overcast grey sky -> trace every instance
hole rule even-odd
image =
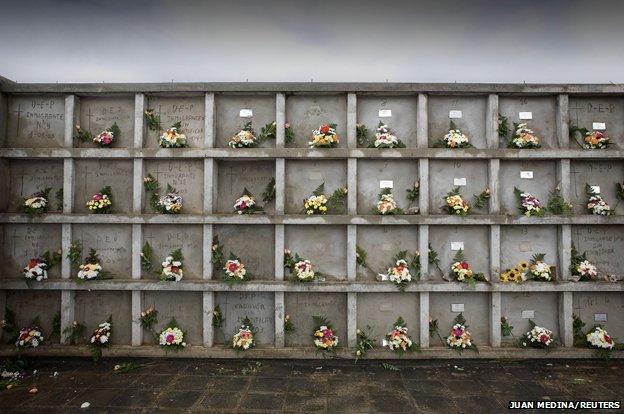
[[[316,81],[465,82],[565,82],[624,83],[624,1],[613,0],[433,1],[312,1],[284,0],[228,1],[92,0],[0,1],[0,74],[20,82],[103,82],[215,81]]]

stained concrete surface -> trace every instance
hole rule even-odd
[[[182,360],[153,359],[132,360],[140,366],[127,374],[114,374],[113,366],[124,361],[107,359],[97,366],[87,359],[32,359],[29,371],[37,370],[36,378],[29,374],[22,386],[0,392],[0,411],[4,413],[41,412],[51,413],[84,412],[147,413],[162,412],[252,412],[259,413],[292,412],[333,412],[493,413],[506,411],[509,400],[548,401],[623,401],[624,397],[620,376],[624,361],[470,361],[391,361],[400,371],[385,370],[381,361],[321,360]],[[40,392],[32,395],[27,392],[34,383]],[[91,404],[89,409],[79,408],[85,401]]]

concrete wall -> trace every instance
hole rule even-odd
[[[20,325],[39,315],[47,332],[54,314],[60,311],[63,328],[76,319],[91,328],[113,315],[115,344],[122,350],[153,349],[154,341],[136,322],[141,310],[154,305],[160,313],[159,329],[173,316],[188,333],[188,342],[206,355],[231,356],[221,351],[247,315],[257,327],[259,352],[267,356],[309,356],[314,314],[330,318],[345,349],[355,345],[356,329],[369,327],[374,339],[381,339],[399,315],[406,320],[413,340],[443,356],[438,339],[429,337],[428,319],[437,319],[444,336],[461,306],[475,340],[486,355],[511,343],[500,335],[499,316],[508,316],[518,336],[528,328],[528,317],[554,331],[566,347],[571,346],[573,312],[590,324],[607,313],[607,327],[614,336],[624,337],[621,282],[572,283],[569,279],[570,248],[573,244],[604,272],[622,280],[624,237],[623,203],[611,218],[585,215],[584,183],[601,186],[603,197],[615,208],[615,184],[624,180],[624,90],[612,85],[564,85],[274,84],[63,85],[2,84],[0,95],[0,209],[1,255],[6,265],[0,274],[0,305],[16,310]],[[438,252],[443,273],[447,273],[459,241],[469,261],[492,282],[474,287],[448,281],[421,256],[422,280],[400,293],[391,283],[376,281],[377,273],[386,271],[398,250],[425,253],[429,244]],[[67,260],[51,272],[49,281],[27,288],[20,275],[27,260],[48,250],[67,249],[72,240],[82,240],[85,250],[96,248],[114,279],[77,286]],[[513,192],[514,185],[534,194],[545,204],[556,185],[574,205],[573,216],[519,217]],[[542,139],[543,149],[530,151],[510,150],[495,132],[498,112],[517,122],[520,112],[532,112],[529,125]],[[546,260],[556,268],[557,283],[500,284],[499,272],[537,253],[547,253]],[[254,150],[227,149],[227,140],[249,119],[258,133],[267,122],[290,123],[297,139],[285,145],[283,132]],[[164,187],[171,183],[184,198],[183,215],[154,215],[143,187],[143,176],[152,173]],[[215,234],[228,251],[240,256],[255,280],[232,287],[221,281],[221,269],[212,265],[210,245]],[[391,117],[384,119],[408,148],[382,151],[364,148],[356,142],[356,122],[375,130],[382,109],[391,111]],[[327,216],[303,216],[302,200],[324,181],[327,195],[340,187],[349,188],[344,210]],[[568,119],[583,128],[604,121],[615,146],[603,151],[584,151],[568,140]],[[450,217],[440,210],[445,194],[465,179],[459,191],[472,204],[472,196],[489,187],[493,194],[488,206],[465,217]],[[163,129],[180,120],[190,143],[187,149],[159,149],[157,143],[160,131],[149,131],[142,115],[148,107],[160,115]],[[46,187],[64,190],[62,215],[53,196],[53,211],[35,219],[18,213],[18,200]],[[285,247],[312,261],[326,279],[308,284],[292,283],[282,265]],[[246,186],[261,203],[261,194],[272,177],[276,182],[277,198],[265,207],[267,214],[248,216],[232,214],[233,203]],[[95,133],[117,122],[123,132],[111,150],[72,140],[76,122]],[[432,146],[449,129],[449,111],[462,111],[462,117],[454,120],[477,148],[453,151]],[[157,273],[165,256],[180,247],[185,257],[185,277],[181,283],[160,283]],[[337,123],[341,139],[338,149],[307,150],[311,132],[323,122]],[[382,181],[392,180],[394,197],[408,215],[382,217],[372,214]],[[105,185],[111,185],[116,206],[112,215],[89,215],[84,203]],[[154,249],[154,271],[142,271],[139,253],[147,240]],[[356,245],[368,251],[368,269],[356,266]],[[422,184],[419,199],[410,203],[405,194],[417,179]],[[219,304],[225,319],[221,328],[212,327],[212,311]],[[285,314],[295,323],[296,333],[284,334]],[[252,118],[240,118],[240,109],[252,109]],[[533,179],[521,178],[521,171],[533,171]],[[515,350],[513,356],[533,355]]]

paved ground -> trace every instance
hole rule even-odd
[[[35,376],[29,375],[20,386],[0,392],[0,413],[64,412],[168,412],[307,412],[395,412],[494,413],[506,411],[509,400],[601,400],[624,401],[624,387],[621,374],[624,367],[624,361],[456,361],[420,361],[408,360],[390,361],[401,370],[395,371],[384,368],[379,361],[361,361],[356,365],[351,361],[338,360],[292,361],[268,360],[203,360],[157,359],[133,360],[139,367],[125,374],[113,373],[113,366],[125,361],[111,359],[95,365],[87,359],[31,359],[29,373],[36,369]],[[90,402],[90,409],[79,409],[84,402]],[[36,383],[37,394],[29,394],[29,390]]]

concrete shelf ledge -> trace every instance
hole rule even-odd
[[[244,352],[239,353],[222,345],[218,345],[211,347],[192,345],[183,350],[167,353],[162,348],[152,345],[131,346],[127,345],[113,345],[109,348],[103,349],[103,357],[116,358],[136,357],[173,358],[224,358],[257,359],[267,358],[276,359],[317,359],[322,357],[322,353],[311,347],[290,347],[280,348],[259,346]],[[398,361],[394,364],[400,368],[400,359],[557,359],[582,359],[597,358],[596,352],[592,349],[559,347],[549,352],[537,349],[524,349],[509,347],[498,348],[487,346],[479,346],[479,354],[472,351],[465,351],[461,354],[454,350],[439,346],[438,347],[424,348],[419,352],[406,353],[402,358],[395,353],[385,349],[376,349],[369,351],[365,359],[392,359]],[[31,356],[66,357],[70,356],[85,357],[91,357],[91,349],[84,345],[73,346],[67,345],[44,345],[37,348],[20,351],[22,355]],[[334,354],[325,354],[327,358],[354,359],[353,349],[341,348]],[[4,345],[0,347],[0,355],[4,357],[16,355],[15,347]],[[614,351],[611,358],[624,359],[624,351]]]
[[[557,148],[526,150],[504,149],[459,149],[455,150],[431,148],[377,149],[360,148],[354,149],[339,148],[329,149],[287,148],[265,148],[243,149],[213,148],[207,149],[189,148],[171,149],[149,148],[136,149],[128,148],[112,148],[108,149],[96,148],[0,148],[0,157],[20,159],[64,159],[68,158],[79,159],[194,159],[201,158],[253,160],[263,160],[279,158],[292,159],[345,159],[349,158],[364,159],[436,159],[469,160],[473,159],[530,160],[556,160],[560,159],[615,160],[624,158],[624,151],[620,149],[596,150],[592,151],[575,149]]]
[[[350,292],[361,293],[400,293],[393,284],[386,282],[355,282],[346,281],[301,283],[272,280],[256,280],[244,283],[231,285],[218,280],[186,280],[179,282],[163,282],[151,280],[123,279],[117,279],[86,282],[79,284],[71,280],[50,280],[40,283],[32,283],[30,287],[22,280],[5,280],[0,283],[0,289],[13,290],[64,290],[87,291],[160,291],[219,292],[327,292],[346,293]],[[590,282],[570,282],[552,283],[526,282],[522,284],[484,283],[479,283],[474,287],[460,282],[428,282],[424,281],[411,283],[406,289],[406,293],[413,292],[620,292],[624,291],[624,283]]]
[[[514,225],[531,226],[554,225],[619,225],[624,224],[624,215],[602,216],[585,214],[581,215],[559,216],[549,215],[542,217],[527,217],[519,215],[476,214],[463,217],[446,215],[394,215],[390,216],[372,215],[319,215],[309,216],[302,214],[271,215],[267,214],[244,215],[232,214],[180,214],[176,215],[154,214],[84,214],[70,213],[66,214],[52,213],[34,216],[18,213],[0,213],[0,223],[84,224],[231,224],[254,225],[411,225],[451,225],[455,226],[490,225]]]

